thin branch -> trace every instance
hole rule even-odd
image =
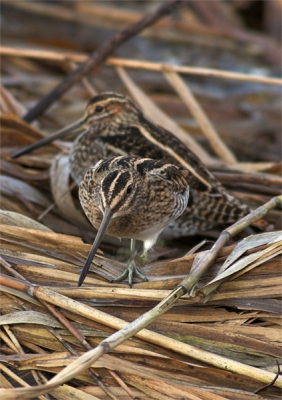
[[[171,1],[165,2],[153,12],[147,14],[135,23],[129,25],[125,28],[117,33],[109,40],[98,48],[98,50],[92,53],[90,57],[62,80],[59,84],[44,97],[24,116],[24,120],[30,122],[32,121],[41,115],[58,99],[78,81],[87,76],[92,70],[103,62],[119,46],[131,38],[139,33],[147,27],[155,23],[161,18],[175,10],[180,5],[185,2],[183,0],[175,0]]]

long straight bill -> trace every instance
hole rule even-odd
[[[103,239],[105,233],[109,225],[112,218],[112,211],[108,208],[107,208],[104,213],[103,219],[100,226],[96,236],[92,247],[90,251],[86,261],[79,278],[78,282],[78,286],[81,286],[87,274],[90,267],[92,261]]]
[[[84,121],[83,119],[79,119],[79,120],[56,132],[24,148],[24,149],[20,150],[13,155],[12,156],[13,159],[17,158],[41,147],[48,144],[53,141],[64,137],[68,134],[79,128],[80,128],[81,131],[83,126]]]

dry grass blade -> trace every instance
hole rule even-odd
[[[246,238],[238,244],[226,260],[218,272],[218,275],[204,287],[198,291],[208,299],[212,294],[222,282],[231,276],[237,277],[253,268],[257,267],[268,259],[274,258],[274,257],[282,253],[282,232],[271,232],[253,236]],[[241,257],[246,251],[266,244],[268,245],[265,249],[257,251],[242,258]]]
[[[3,110],[3,111],[8,112],[14,114],[19,117],[21,117],[26,111],[26,110],[5,88],[1,86],[0,88],[1,102],[1,106]]]
[[[52,232],[49,228],[42,224],[41,224],[34,220],[23,215],[13,212],[0,210],[0,224],[3,225],[17,226],[29,229],[33,229],[40,230],[46,232]]]
[[[224,162],[228,164],[232,164],[237,161],[235,156],[223,142],[214,128],[206,115],[194,96],[188,85],[184,83],[184,82],[178,74],[172,71],[163,71],[164,76],[177,92],[189,109],[201,128],[204,133],[207,137],[212,147],[215,152]]]
[[[39,191],[30,185],[20,180],[14,179],[14,178],[2,175],[1,180],[2,185],[1,188],[1,193],[5,195],[14,196],[18,196],[21,200],[30,202],[42,205],[43,207],[47,207],[50,205],[50,201]]]
[[[88,222],[85,217],[82,213],[75,205],[72,197],[70,193],[69,181],[70,175],[70,170],[68,160],[68,156],[60,154],[54,158],[51,168],[50,172],[51,180],[51,188],[52,192],[55,202],[63,216],[68,220],[79,225],[80,226],[91,229],[91,226]]]
[[[161,110],[159,108],[133,81],[122,67],[117,67],[117,71],[120,77],[134,99],[139,105],[144,112],[150,119],[156,123],[166,127],[166,129],[171,131],[183,142],[196,153],[203,162],[206,163],[212,162],[211,158],[196,142],[171,119]]]
[[[39,325],[48,325],[54,327],[62,327],[62,325],[56,321],[57,320],[53,318],[46,315],[45,314],[33,311],[19,311],[21,312],[16,312],[2,317],[4,318],[1,318],[0,325],[5,325],[19,323],[30,323],[34,324],[35,323]]]
[[[19,138],[16,141],[20,146],[32,141],[33,140],[38,140],[42,135],[41,133],[30,125],[24,122],[14,113],[7,112],[5,113],[1,113],[0,117],[1,119],[1,128],[2,132],[1,132],[3,139],[3,145],[11,145],[11,134],[14,139]]]

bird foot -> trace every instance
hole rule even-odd
[[[130,287],[132,287],[133,279],[134,274],[136,276],[140,279],[145,282],[149,280],[140,272],[136,266],[134,261],[131,261],[127,266],[124,271],[120,276],[116,278],[111,281],[112,283],[119,282],[123,280],[127,277],[128,277],[128,282]]]

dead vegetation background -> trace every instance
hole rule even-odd
[[[272,232],[252,235],[247,231],[229,241],[203,276],[199,275],[194,289],[179,300],[165,313],[153,318],[150,326],[133,336],[133,328],[114,339],[112,335],[156,306],[186,277],[193,276],[211,246],[209,242],[194,255],[189,251],[204,239],[216,240],[221,232],[212,231],[206,235],[161,243],[151,252],[149,263],[143,270],[149,279],[149,283],[136,283],[131,290],[124,284],[108,283],[122,271],[120,243],[113,238],[104,243],[82,288],[77,289],[77,280],[95,234],[82,212],[77,197],[77,190],[70,181],[67,160],[72,138],[54,143],[16,160],[9,158],[18,150],[80,118],[90,97],[101,91],[112,90],[130,95],[150,118],[171,130],[193,149],[231,193],[254,208],[270,203],[272,198],[281,194],[281,82],[279,78],[281,67],[281,1],[190,1],[170,15],[115,49],[111,57],[64,93],[60,99],[53,98],[47,111],[31,119],[30,110],[94,51],[98,50],[118,31],[156,9],[162,2],[84,1],[31,2],[2,2],[1,93],[1,288],[1,398],[82,399],[249,399],[253,398],[278,399],[282,378],[278,376],[281,359],[281,210],[272,203],[265,219],[273,226]],[[80,357],[103,342],[113,350],[92,363],[90,355]],[[49,388],[39,393],[36,385]]]

